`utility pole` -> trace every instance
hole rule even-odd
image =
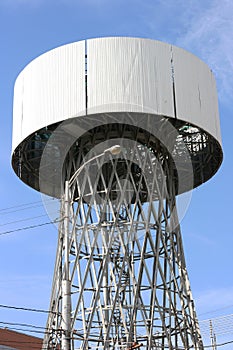
[[[212,348],[212,350],[217,350],[216,337],[215,332],[214,334],[212,322],[210,319],[210,336]]]

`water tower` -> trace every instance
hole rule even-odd
[[[59,199],[62,204],[58,232],[58,243],[47,328],[43,349],[157,349],[192,349],[201,350],[203,347],[186,268],[176,204],[176,196],[189,191],[211,178],[217,172],[222,160],[221,141],[215,81],[212,73],[206,65],[195,56],[175,46],[152,40],[122,37],[113,37],[85,40],[60,47],[46,53],[32,61],[20,74],[15,84],[12,165],[17,175],[27,184],[38,191]]]

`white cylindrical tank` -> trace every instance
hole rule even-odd
[[[190,53],[172,45],[153,40],[137,38],[121,37],[91,39],[73,43],[59,47],[44,54],[34,60],[24,68],[16,80],[14,93],[13,146],[12,164],[15,171],[23,181],[36,189],[40,190],[38,175],[40,159],[47,141],[56,127],[65,120],[80,120],[80,128],[85,118],[94,119],[96,115],[103,116],[113,113],[119,124],[123,114],[128,116],[130,120],[137,120],[146,115],[150,116],[151,123],[158,118],[167,118],[182,136],[186,130],[186,140],[192,134],[192,143],[196,144],[195,152],[190,148],[193,163],[200,173],[194,183],[194,187],[207,180],[216,172],[222,160],[221,140],[215,80],[213,74],[206,64]],[[48,194],[52,194],[52,190],[47,189]],[[198,146],[201,142],[202,148]],[[208,155],[208,165],[206,160]]]

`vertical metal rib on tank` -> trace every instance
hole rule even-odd
[[[48,319],[44,347],[48,349],[111,349],[203,349],[202,342],[187,273],[176,206],[176,196],[198,186],[212,177],[218,169],[222,160],[221,142],[215,81],[212,73],[204,63],[191,54],[179,48],[153,40],[121,37],[91,39],[63,46],[44,54],[29,64],[21,73],[15,85],[14,124],[12,166],[21,179],[36,190],[61,199],[61,213],[58,244],[50,306],[52,312]],[[121,149],[121,154],[113,154],[107,150],[118,144]]]

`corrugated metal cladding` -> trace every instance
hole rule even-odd
[[[88,101],[89,113],[118,111],[147,112],[168,115],[173,117],[173,102],[171,78],[170,46],[161,42],[142,39],[119,37],[114,38],[104,38],[89,40],[87,42],[87,57]]]
[[[15,85],[14,106],[13,141],[13,150],[29,135],[43,127],[75,116],[103,112],[137,112],[157,114],[184,120],[202,128],[211,134],[221,143],[216,90],[214,77],[208,67],[201,61],[191,54],[181,49],[162,42],[145,39],[121,37],[91,39],[74,43],[60,47],[48,52],[31,62],[20,74]],[[85,74],[87,74],[87,87],[85,81]]]
[[[85,40],[79,42],[63,46],[48,52],[40,56],[29,64],[21,73],[17,79],[15,86],[14,97],[13,126],[13,149],[30,134],[41,128],[56,122],[81,114],[85,113]]]
[[[215,80],[213,74],[205,63],[189,52],[173,46],[172,49],[173,54],[174,72],[175,95],[177,115],[179,119],[185,120],[198,126],[209,132],[212,135],[221,143],[221,141],[218,108],[218,103]]]

